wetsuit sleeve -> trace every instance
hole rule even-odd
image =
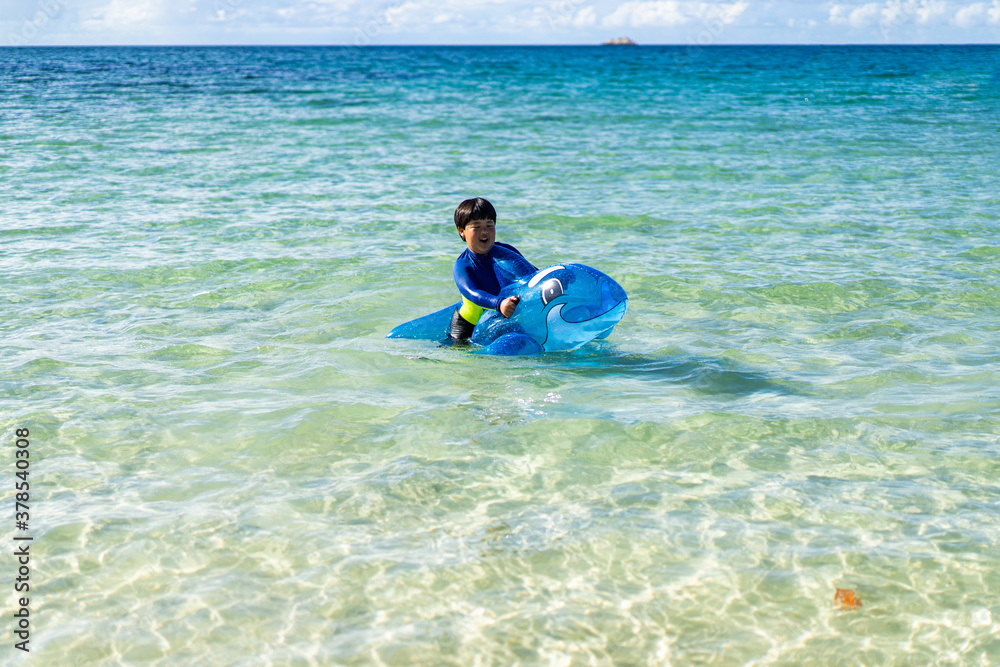
[[[460,260],[455,263],[453,277],[461,295],[476,305],[492,310],[498,310],[502,301],[499,296],[491,294],[479,288],[475,281],[473,273],[473,267]]]

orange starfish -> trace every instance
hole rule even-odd
[[[837,588],[835,593],[834,600],[836,607],[840,609],[854,609],[862,606],[862,602],[856,595],[853,590]]]

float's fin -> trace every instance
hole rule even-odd
[[[438,311],[410,321],[393,328],[386,337],[425,340],[444,340],[448,338],[448,331],[453,312],[459,304],[454,304]]]

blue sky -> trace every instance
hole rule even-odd
[[[643,44],[799,43],[804,44],[879,43],[1000,43],[1000,0],[839,0],[828,2],[731,0],[724,2],[673,0],[401,0],[378,1],[346,0],[0,0],[0,45],[201,44],[592,44],[625,34]]]

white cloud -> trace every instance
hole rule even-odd
[[[942,23],[947,21],[950,3],[943,0],[937,0],[928,2],[924,1],[920,2],[916,10],[916,23],[924,25]]]
[[[384,13],[387,24],[394,26],[399,26],[415,20],[421,13],[423,8],[418,2],[405,2],[405,3],[387,8]]]
[[[829,9],[828,23],[835,26],[844,26],[853,29],[869,28],[877,25],[886,37],[907,24],[929,27],[950,25],[967,30],[1000,23],[1000,0],[993,0],[991,5],[981,2],[962,3],[949,0],[887,0],[881,3],[851,4],[835,4]]]
[[[881,10],[881,18],[880,25],[885,26],[897,26],[907,21],[910,14],[915,3],[913,0],[908,0],[905,3],[901,0],[889,0]]]
[[[751,7],[750,2],[746,0],[739,0],[735,3],[725,4],[699,3],[701,10],[699,18],[705,20],[720,20],[727,24],[735,22]]]
[[[147,0],[140,2],[128,2],[124,0],[114,0],[110,3],[93,12],[81,22],[83,28],[89,30],[115,30],[153,24],[162,17],[163,9],[156,0]]]
[[[995,25],[1000,24],[1000,0],[993,0],[992,4],[989,5],[983,2],[978,2],[960,8],[954,15],[953,20],[954,24],[962,28],[975,28],[987,25]]]
[[[603,25],[607,27],[632,27],[639,28],[662,27],[675,27],[695,21],[720,21],[724,24],[733,23],[751,6],[747,0],[739,0],[735,3],[723,4],[704,2],[682,2],[675,0],[631,0],[620,5],[609,15],[604,18]]]
[[[987,14],[987,6],[983,3],[974,3],[958,10],[955,14],[954,19],[954,23],[960,27],[965,28],[971,28],[982,24],[986,22]]]
[[[587,7],[580,10],[574,18],[572,27],[583,28],[592,26],[597,24],[597,16],[593,7]]]
[[[597,15],[593,7],[589,6],[578,9],[576,6],[583,0],[558,0],[549,4],[546,8],[536,7],[525,17],[524,28],[586,28],[597,24]]]
[[[837,25],[848,26],[855,29],[860,29],[869,27],[875,24],[881,13],[881,8],[879,4],[875,3],[869,3],[861,6],[837,5],[831,6],[829,17],[830,23]]]
[[[620,6],[610,15],[604,18],[603,25],[610,27],[672,27],[686,23],[690,19],[681,11],[679,2],[672,0],[663,0],[659,1],[634,1],[626,2]]]
[[[993,24],[1000,24],[1000,0],[994,0],[991,8],[987,11],[988,17],[988,23]]]

